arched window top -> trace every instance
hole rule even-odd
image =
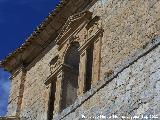
[[[80,68],[79,67],[80,57],[79,59],[80,55],[80,54],[78,50],[79,46],[80,46],[78,42],[73,42],[75,43],[71,43],[71,45],[67,51],[66,55],[65,56],[64,63],[70,66],[71,67],[72,67],[76,69]]]
[[[62,102],[63,100],[61,108],[62,110],[69,106],[70,105],[74,103],[77,97],[78,81],[79,70],[80,54],[78,50],[79,46],[79,43],[77,42],[72,43],[71,45],[68,49],[65,55],[64,62],[65,67],[64,67],[63,71],[64,73],[62,91]]]

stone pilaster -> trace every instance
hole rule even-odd
[[[26,71],[24,67],[20,67],[15,73],[14,72],[10,78],[11,80],[11,87],[9,99],[8,108],[7,116],[14,116],[19,117],[21,109],[22,102],[24,90],[24,86],[26,78]]]
[[[86,75],[86,67],[87,53],[85,49],[80,56],[80,61],[79,70],[80,72],[79,73],[78,86],[79,86],[78,91],[78,96],[82,95],[84,93],[85,89]]]
[[[100,70],[101,56],[101,38],[98,38],[94,43],[94,48],[93,57],[93,61],[92,72],[93,70],[92,77],[92,85],[95,85],[99,79],[100,74]]]
[[[54,109],[54,113],[59,113],[61,110],[61,103],[62,89],[63,75],[63,71],[62,70],[58,72],[60,73],[57,74],[56,87],[55,100],[54,106],[55,108]]]
[[[24,87],[26,79],[26,74],[27,72],[24,67],[20,68],[22,69],[22,73],[20,85],[19,91],[18,102],[17,104],[18,108],[17,106],[16,116],[20,116],[21,109],[23,96],[24,91]]]

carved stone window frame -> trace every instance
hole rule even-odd
[[[47,85],[51,84],[52,78],[56,78],[56,95],[55,104],[54,113],[58,113],[62,111],[61,108],[61,102],[62,91],[63,77],[64,75],[63,70],[65,66],[64,61],[66,53],[68,49],[74,41],[81,43],[80,44],[79,50],[80,54],[80,64],[79,71],[81,71],[78,78],[78,85],[79,87],[77,91],[78,96],[79,96],[83,95],[85,87],[85,73],[86,69],[85,65],[86,61],[86,51],[87,47],[91,44],[94,44],[95,48],[94,49],[94,53],[96,50],[96,54],[98,53],[98,55],[93,56],[97,58],[93,58],[96,60],[93,60],[93,69],[92,84],[94,85],[98,82],[100,74],[100,67],[101,47],[101,41],[103,34],[103,30],[96,22],[100,20],[98,16],[95,16],[92,20],[92,13],[88,11],[85,11],[72,16],[67,20],[66,24],[65,24],[56,40],[56,43],[58,47],[58,54],[59,56],[57,62],[58,60],[58,64],[56,61],[57,66],[51,72],[51,74],[45,82],[46,86]],[[82,40],[79,35],[77,34],[83,30],[81,29],[85,29],[86,31],[86,33],[82,35],[84,35],[84,39]],[[96,25],[96,30],[95,28]],[[98,68],[98,73],[97,71]]]

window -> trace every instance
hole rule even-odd
[[[86,74],[85,87],[85,92],[86,92],[91,89],[92,76],[92,72],[93,58],[93,52],[94,46],[92,43],[87,49],[87,55],[86,68]]]
[[[77,97],[78,81],[79,70],[80,54],[78,50],[79,46],[79,43],[76,42],[71,45],[71,46],[68,50],[65,57],[63,72],[64,72],[64,75],[62,87],[62,103],[61,108],[62,110],[74,103]]]
[[[48,120],[52,120],[53,118],[54,104],[55,99],[56,85],[56,80],[54,79],[51,84],[50,95],[49,103],[48,110]]]

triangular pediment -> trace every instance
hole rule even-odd
[[[72,31],[75,31],[78,27],[79,26],[86,20],[90,20],[92,17],[92,12],[86,11],[84,12],[83,12],[70,16],[65,24],[61,30],[61,31],[56,39],[56,43],[57,45],[61,45],[63,42],[64,41],[74,32]]]

